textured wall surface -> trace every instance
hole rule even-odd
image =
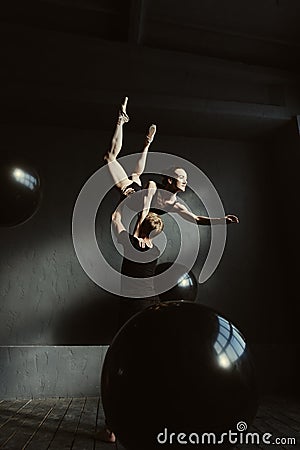
[[[0,398],[33,398],[98,396],[100,393],[100,386],[101,370],[107,347],[97,347],[63,346],[59,347],[51,346],[18,346],[16,347],[0,347]]]
[[[101,395],[100,389],[101,371],[108,346],[2,346],[0,350],[0,399],[63,397],[93,397]],[[285,342],[275,343],[252,343],[251,351],[255,365],[259,392],[264,393],[278,392],[283,393],[290,389],[299,393],[298,376],[298,365],[296,356],[299,352],[299,347],[294,343],[288,346]]]

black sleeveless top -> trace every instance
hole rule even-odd
[[[126,206],[132,210],[138,212],[142,210],[142,196],[138,196],[134,195],[134,193],[126,195],[122,194],[121,192],[119,203],[120,203],[125,200],[126,200]],[[125,191],[130,188],[137,192],[141,191],[144,188],[135,182],[133,180],[132,183],[126,187]],[[131,176],[127,178],[131,179]]]

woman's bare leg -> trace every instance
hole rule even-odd
[[[132,181],[128,179],[128,176],[124,169],[121,165],[116,159],[122,147],[123,135],[123,124],[129,121],[129,118],[126,112],[128,97],[125,97],[124,101],[121,106],[117,123],[112,139],[110,151],[109,149],[104,158],[107,161],[109,170],[113,179],[115,184],[119,189],[124,190]]]
[[[109,151],[105,155],[104,159],[110,161],[116,159],[122,147],[123,135],[123,124],[129,121],[129,118],[126,112],[126,108],[128,100],[128,97],[125,97],[124,101],[121,105],[119,112],[119,114],[117,124],[112,138],[111,147]]]
[[[152,124],[149,129],[148,133],[146,137],[144,147],[142,152],[141,152],[135,168],[131,176],[132,176],[133,181],[134,181],[141,185],[140,176],[144,171],[146,163],[147,156],[150,145],[154,138],[154,136],[156,132],[156,125]]]

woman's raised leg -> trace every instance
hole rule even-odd
[[[131,176],[133,181],[134,181],[141,185],[140,176],[144,171],[146,163],[147,156],[150,145],[154,138],[154,136],[156,132],[156,125],[152,124],[149,128],[148,134],[147,135],[145,139],[145,142],[144,147],[137,161],[137,163],[133,172]]]
[[[115,184],[119,189],[123,190],[133,182],[127,178],[128,176],[124,169],[121,165],[116,159],[122,147],[123,135],[123,127],[124,123],[128,122],[129,118],[126,112],[128,97],[125,97],[124,101],[121,105],[119,112],[118,120],[116,126],[112,139],[110,148],[103,158],[108,162],[108,167]]]

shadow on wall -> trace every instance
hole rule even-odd
[[[109,345],[114,335],[117,328],[119,305],[119,298],[111,294],[105,293],[100,296],[96,296],[87,299],[85,303],[80,305],[72,305],[72,308],[61,315],[54,326],[53,333],[53,345]]]

